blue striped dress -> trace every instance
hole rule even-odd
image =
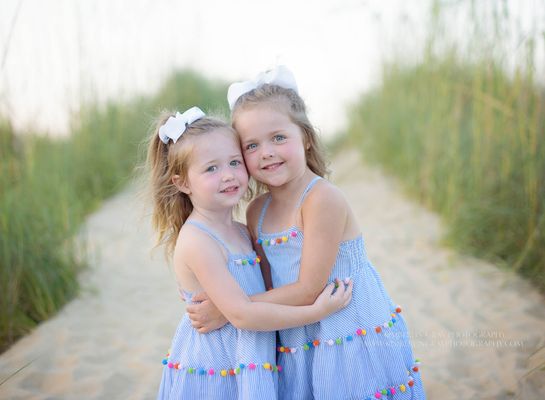
[[[220,329],[204,334],[198,333],[192,326],[186,313],[179,323],[169,351],[163,362],[163,372],[157,399],[264,400],[277,399],[278,381],[278,372],[283,369],[276,364],[275,346],[276,340],[274,332],[258,332],[238,329],[229,323]],[[203,224],[193,221],[186,221],[207,233],[225,249],[228,255],[227,268],[248,296],[265,291],[264,283],[255,251],[248,254],[235,254],[231,252],[222,239]],[[191,304],[192,293],[181,291],[187,303]],[[240,224],[241,233],[250,241],[247,233]]]
[[[367,257],[362,236],[341,242],[329,281],[351,277],[354,281],[352,302],[345,308],[315,324],[279,331],[280,342],[277,346],[278,363],[284,367],[279,380],[279,398],[283,400],[332,399],[424,399],[425,395],[419,372],[419,362],[413,356],[406,324],[399,307],[395,305],[387,293],[377,272]],[[298,281],[303,242],[303,232],[294,226],[283,232],[264,233],[261,228],[271,199],[270,194],[264,203],[258,223],[258,242],[262,245],[271,267],[273,286],[278,287]],[[307,187],[299,200],[298,209],[308,192],[320,178],[316,177]]]

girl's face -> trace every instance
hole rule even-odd
[[[175,183],[183,193],[188,194],[194,206],[211,210],[219,210],[235,206],[246,192],[248,184],[248,176],[238,142],[234,134],[230,130],[220,128],[204,135],[192,138],[193,142],[193,147],[190,157],[186,182]]]
[[[235,127],[240,137],[242,150],[248,171],[254,179],[269,186],[279,187],[304,174],[306,169],[305,146],[303,140],[303,134],[300,128],[289,119],[288,115],[267,104],[263,104],[246,110],[239,111],[236,116]]]

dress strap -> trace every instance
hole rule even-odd
[[[223,240],[215,233],[211,230],[205,225],[199,222],[191,220],[185,222],[185,224],[189,224],[194,226],[200,229],[206,233],[217,242],[226,250],[228,254],[231,254],[231,252]]]
[[[267,198],[264,203],[262,207],[261,213],[258,222],[258,235],[261,236],[262,232],[262,227],[265,215],[268,207],[271,201],[272,197],[270,193],[269,193]]]
[[[301,206],[308,193],[312,188],[322,177],[318,176],[317,176],[311,180],[305,189],[300,198],[296,208],[299,209]]]
[[[237,222],[236,221],[237,227],[238,225],[239,230],[244,238],[246,238],[251,244],[252,242],[252,241],[250,237],[246,228],[241,224]]]

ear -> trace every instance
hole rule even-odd
[[[302,141],[306,152],[307,151],[310,149],[311,145],[310,141],[307,135],[303,134],[302,135]]]
[[[172,178],[172,183],[177,187],[179,191],[188,195],[190,195],[191,191],[189,186],[187,182],[179,175],[174,175]]]

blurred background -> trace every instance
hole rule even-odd
[[[293,70],[313,121],[334,155],[349,147],[357,149],[363,160],[399,180],[408,196],[438,214],[447,227],[443,242],[457,251],[473,255],[520,274],[542,294],[545,288],[545,2],[536,0],[374,0],[304,1],[134,0],[1,0],[0,11],[0,352],[52,315],[78,293],[78,275],[89,264],[73,239],[88,215],[99,208],[103,201],[126,187],[134,176],[135,167],[142,159],[141,142],[149,132],[153,117],[163,108],[183,110],[193,104],[227,117],[225,96],[228,83],[249,78],[281,63]]]

